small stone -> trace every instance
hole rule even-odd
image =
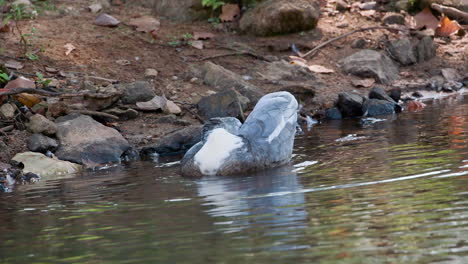
[[[145,77],[148,78],[154,78],[158,76],[158,71],[155,69],[149,68],[145,70]]]
[[[366,44],[367,46],[367,42],[366,40],[362,38],[357,38],[359,39],[354,40],[351,45],[352,48],[357,49],[361,49],[365,48]]]
[[[102,14],[100,14],[95,20],[94,24],[101,26],[114,27],[119,25],[120,23],[120,21],[115,18],[114,17],[104,13]]]
[[[27,125],[28,129],[33,133],[43,133],[47,135],[52,135],[56,133],[57,131],[57,127],[55,123],[49,120],[45,117],[39,114],[35,114],[29,118],[29,122],[30,121]]]
[[[56,140],[41,134],[34,134],[28,139],[27,146],[30,151],[37,152],[45,153],[48,151],[53,151],[58,148],[58,143]]]
[[[176,76],[172,76],[171,80],[172,79],[174,81],[176,81],[180,79]]]
[[[365,116],[370,116],[370,117],[374,116],[385,115],[394,114],[395,112],[395,104],[385,100],[373,99],[369,99],[364,102],[362,110]]]
[[[162,110],[165,107],[167,99],[164,97],[158,96],[154,96],[150,101],[142,102],[137,102],[136,104],[139,110],[150,111]]]
[[[0,115],[6,119],[9,120],[13,119],[15,117],[16,107],[15,105],[10,104],[6,103],[8,104],[3,104],[0,108]]]
[[[196,77],[194,77],[190,79],[190,82],[193,83],[197,82],[199,79]]]
[[[24,66],[21,62],[20,62],[12,60],[9,60],[5,62],[4,66],[11,69],[19,70],[25,67]]]
[[[8,82],[4,88],[7,89],[26,88],[36,88],[34,81],[32,81],[24,77],[21,76],[16,79]]]
[[[120,87],[124,94],[122,95],[121,99],[124,104],[134,104],[138,102],[145,102],[151,100],[155,95],[154,88],[152,84],[146,81],[138,81],[132,83],[122,84]]]
[[[97,13],[101,11],[103,7],[102,6],[100,3],[96,3],[94,4],[93,4],[89,6],[88,5],[88,10],[89,8],[90,12],[95,13]]]
[[[164,112],[172,114],[176,114],[177,115],[181,113],[183,113],[182,112],[181,108],[172,101],[171,100],[167,100],[164,108]]]
[[[339,23],[335,26],[338,28],[345,28],[349,26],[349,23],[347,22],[343,22]]]
[[[404,25],[405,23],[405,18],[402,14],[394,13],[388,13],[384,16],[383,21],[383,23],[387,25],[395,24]]]

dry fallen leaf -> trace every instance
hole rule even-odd
[[[336,72],[332,69],[330,69],[320,65],[311,65],[307,68],[312,72],[317,73],[323,73],[325,74],[332,73]]]
[[[368,88],[374,85],[375,81],[373,78],[367,78],[365,79],[354,79],[351,81],[353,85],[353,86],[357,87],[361,87]]]
[[[214,38],[215,35],[213,33],[207,32],[194,32],[193,35],[193,39],[196,40],[206,40]]]
[[[441,17],[440,21],[440,25],[436,28],[435,33],[436,36],[445,37],[447,37],[458,32],[461,28],[461,26],[455,21],[450,20],[449,18],[444,15],[444,16]]]
[[[63,46],[66,48],[65,55],[68,56],[72,51],[76,49],[76,48],[73,44],[69,43],[68,43]]]
[[[236,4],[224,4],[222,8],[222,12],[220,16],[219,17],[222,22],[231,22],[239,18],[240,14],[240,9],[238,5]]]
[[[141,16],[143,17],[135,18],[130,20],[129,25],[135,27],[137,31],[144,32],[152,32],[157,31],[160,27],[160,21],[157,19],[153,17],[149,16]]]
[[[30,108],[31,108],[35,105],[41,102],[41,99],[36,95],[31,94],[27,93],[22,93],[14,96],[13,97],[24,105]]]
[[[427,7],[413,17],[416,23],[416,29],[421,29],[425,27],[427,29],[431,29],[435,30],[438,27],[439,23],[438,19],[432,14],[431,10]]]

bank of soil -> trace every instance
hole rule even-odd
[[[194,78],[190,66],[200,67],[206,61],[211,61],[239,74],[258,87],[265,93],[283,88],[262,79],[259,73],[269,62],[248,55],[226,56],[203,60],[208,57],[232,52],[234,48],[251,49],[263,56],[273,56],[280,60],[294,54],[291,50],[292,43],[304,52],[326,40],[358,28],[380,25],[379,19],[369,18],[350,12],[340,13],[334,16],[322,16],[315,30],[282,36],[266,37],[255,37],[238,34],[233,29],[236,25],[217,25],[202,21],[190,23],[171,22],[170,20],[161,20],[161,26],[156,35],[138,32],[125,24],[132,18],[152,13],[153,10],[124,4],[111,6],[106,12],[123,22],[117,27],[113,28],[96,26],[92,23],[97,15],[86,10],[89,1],[54,1],[57,9],[43,12],[37,19],[20,21],[21,32],[32,32],[30,43],[39,50],[39,60],[17,59],[22,56],[18,33],[0,33],[0,39],[3,52],[0,56],[0,63],[12,59],[19,60],[24,64],[24,68],[14,72],[27,77],[34,78],[36,72],[41,72],[45,78],[57,79],[63,88],[78,90],[87,76],[96,76],[126,82],[131,82],[145,79],[145,70],[149,68],[158,70],[158,77],[146,79],[154,83],[158,96],[163,94],[183,107],[183,114],[178,118],[193,124],[201,123],[194,114],[196,110],[193,106],[203,97],[212,93],[214,89],[204,84],[202,80]],[[337,61],[357,51],[351,47],[351,43],[360,37],[366,39],[366,48],[379,49],[381,38],[398,39],[398,34],[383,30],[377,30],[358,33],[337,41],[325,47],[315,56],[308,58],[309,62],[335,70],[330,74],[317,74],[324,85],[306,107],[308,114],[312,115],[316,112],[333,106],[339,92],[355,90],[365,95],[370,88],[358,88],[352,85],[351,80],[360,78],[347,75],[340,70]],[[412,83],[427,79],[439,73],[441,68],[454,68],[463,73],[467,73],[468,45],[468,38],[455,38],[447,43],[438,41],[437,56],[429,61],[419,64],[400,68],[400,82]],[[112,122],[112,126],[118,129],[130,142],[138,146],[153,142],[162,136],[185,126],[178,123],[155,123],[164,113],[140,113],[139,117],[133,120]],[[25,132],[17,131],[11,134],[2,136],[3,143],[0,161],[7,162],[15,152],[25,151]],[[204,41],[204,48],[200,50],[188,45],[175,45],[173,41],[193,32],[212,32],[215,36],[211,39]],[[77,48],[66,57],[64,46],[69,42]],[[45,67],[55,68],[64,73],[67,77],[46,72]],[[347,27],[337,28],[343,21],[347,23]],[[129,61],[129,65],[121,65],[117,61]],[[381,85],[387,89],[391,89],[393,85]]]

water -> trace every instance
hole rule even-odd
[[[0,194],[0,263],[286,263],[468,263],[468,97],[458,97],[437,102],[418,113],[406,113],[374,120],[348,120],[317,125],[297,139],[292,166],[243,177],[209,177],[197,180],[181,178],[178,174],[178,163],[171,163],[163,166],[148,162],[140,162],[96,172],[89,172],[65,179],[44,180],[36,184],[20,186],[11,194]]]

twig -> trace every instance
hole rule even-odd
[[[29,88],[14,88],[16,89],[12,89],[5,92],[0,92],[0,96],[5,96],[14,95],[22,93],[26,93],[35,94],[46,96],[59,96],[64,94],[62,93],[52,92],[41,89]]]
[[[468,23],[468,13],[455,8],[437,4],[432,3],[430,7],[437,11],[453,18],[460,18],[466,23]]]
[[[204,60],[209,60],[222,57],[230,56],[241,55],[245,54],[247,53],[239,52],[230,52],[232,53],[228,53],[215,55],[204,57],[198,60],[195,60],[195,62],[206,61]]]
[[[319,49],[320,49],[324,47],[333,42],[346,37],[355,33],[364,31],[380,29],[383,29],[391,31],[393,30],[400,31],[408,31],[405,29],[401,29],[383,26],[377,26],[373,27],[370,27],[357,29],[346,33],[334,38],[328,40],[320,44],[306,53],[298,55],[302,58],[315,54]]]
[[[86,115],[94,116],[98,117],[109,118],[117,120],[119,120],[119,117],[116,116],[111,114],[95,111],[87,110],[69,110],[68,109],[67,114],[74,113],[78,113]]]

